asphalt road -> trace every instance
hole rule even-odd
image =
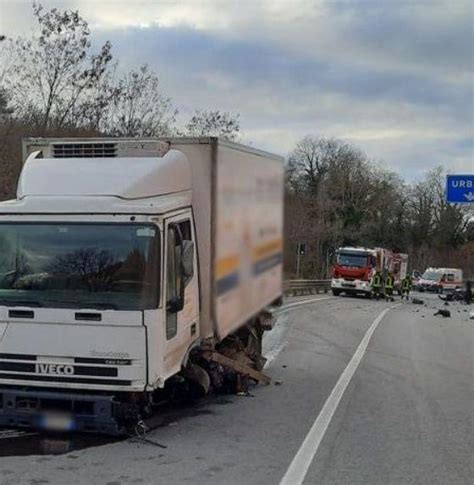
[[[470,320],[465,306],[455,304],[445,307],[433,296],[424,296],[427,306],[404,303],[391,309],[382,317],[381,313],[394,304],[342,297],[292,303],[282,313],[275,328],[266,338],[265,349],[269,359],[266,372],[274,379],[273,385],[254,387],[250,397],[226,396],[207,399],[188,409],[175,411],[163,426],[148,434],[150,438],[168,447],[164,449],[148,444],[125,441],[110,443],[60,455],[0,456],[0,485],[74,483],[115,485],[132,483],[153,484],[197,483],[206,484],[276,484],[283,483],[340,484],[445,484],[472,483],[474,475],[473,445],[474,321]],[[8,446],[18,446],[18,437],[0,439],[0,455],[8,454]],[[433,315],[438,307],[451,310],[451,319]],[[58,452],[59,443],[51,443],[51,453]]]

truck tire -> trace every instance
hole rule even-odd
[[[332,289],[332,292],[334,296],[339,296],[340,292],[340,290],[336,289]]]

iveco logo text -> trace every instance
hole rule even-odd
[[[36,364],[36,373],[43,374],[67,375],[74,375],[74,367],[70,365],[50,364],[43,364],[39,363],[41,364]]]

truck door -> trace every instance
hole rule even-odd
[[[165,320],[165,329],[164,333],[166,341],[165,345],[164,368],[166,374],[171,375],[179,371],[183,360],[192,343],[199,337],[199,294],[195,237],[191,213],[170,218],[166,221],[165,228],[164,302]]]

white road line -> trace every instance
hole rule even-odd
[[[12,439],[17,438],[36,435],[39,433],[34,432],[30,432],[18,430],[7,430],[9,431],[2,430],[4,431],[0,431],[0,440]]]
[[[398,305],[383,310],[375,319],[367,331],[349,363],[341,375],[318,416],[312,426],[282,479],[279,485],[298,485],[302,483],[315,456],[332,419],[345,391],[358,367],[365,353],[371,338],[376,329],[387,313]]]
[[[315,298],[311,299],[303,300],[292,303],[282,306],[280,312],[284,312],[284,311],[294,307],[310,303],[327,300],[334,299],[337,297],[330,296],[328,297]]]

